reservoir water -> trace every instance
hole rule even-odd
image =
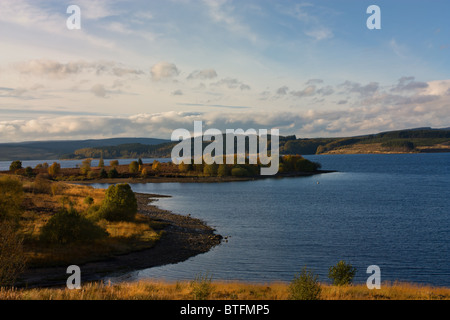
[[[450,187],[450,154],[354,155],[318,155],[305,157],[321,163],[323,169],[337,170],[338,172],[305,177],[222,183],[179,183],[135,184],[131,186],[135,192],[165,194],[173,197],[159,199],[156,203],[159,207],[181,214],[190,214],[205,221],[209,225],[217,229],[217,233],[229,237],[227,241],[207,252],[180,263],[133,272],[118,278],[129,280],[149,278],[172,280],[191,280],[200,274],[209,273],[214,280],[239,280],[253,282],[289,281],[305,266],[317,272],[320,281],[327,282],[328,268],[341,260],[345,260],[357,268],[355,283],[364,283],[369,275],[365,272],[369,265],[377,265],[381,268],[381,281],[403,281],[450,287]],[[95,187],[107,187],[100,183]]]

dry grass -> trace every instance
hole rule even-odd
[[[152,220],[143,215],[138,214],[135,222],[116,222],[100,221],[98,224],[107,230],[109,234],[107,238],[96,241],[95,245],[89,244],[49,245],[39,242],[39,236],[42,228],[52,216],[64,206],[72,205],[79,213],[86,213],[90,206],[101,204],[105,196],[105,190],[94,188],[90,186],[69,184],[61,182],[45,181],[48,185],[48,193],[36,192],[35,180],[24,180],[25,195],[24,200],[24,212],[22,216],[20,232],[24,235],[25,252],[28,259],[28,266],[37,267],[63,265],[92,261],[118,254],[122,254],[153,247],[163,234]],[[93,198],[93,203],[89,204],[84,201],[88,197]]]
[[[189,300],[194,299],[194,295],[192,283],[187,281],[179,282],[144,281],[139,282],[112,284],[94,283],[84,284],[80,290],[58,289],[53,288],[39,289],[0,289],[0,300]],[[321,299],[326,300],[450,300],[450,288],[431,287],[405,283],[383,283],[380,290],[370,290],[364,285],[355,285],[340,287],[322,284],[322,292]],[[207,299],[212,300],[289,300],[288,283],[257,284],[237,282],[211,282],[211,292]]]

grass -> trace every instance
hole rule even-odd
[[[73,290],[57,288],[27,289],[12,289],[0,288],[0,300],[190,300],[198,298],[196,288],[192,286],[192,282],[187,281],[167,282],[146,280],[148,281],[128,282],[115,284],[95,283],[84,284],[80,290]],[[321,299],[326,300],[450,300],[450,288],[434,287],[430,286],[395,282],[397,283],[383,283],[380,290],[368,290],[365,284],[341,286],[334,286],[326,284],[321,284]],[[201,297],[210,300],[289,300],[289,283],[280,283],[260,284],[237,282],[214,282],[208,283],[208,295]]]
[[[109,236],[94,243],[77,243],[62,245],[49,245],[40,241],[39,236],[42,228],[52,216],[64,206],[72,205],[78,212],[86,214],[90,206],[100,205],[105,197],[105,190],[98,189],[88,186],[67,184],[62,182],[56,182],[45,180],[43,184],[48,184],[46,188],[39,187],[39,192],[36,186],[36,181],[30,180],[23,180],[25,195],[23,204],[24,210],[20,224],[20,232],[24,237],[24,248],[29,267],[42,267],[85,263],[91,261],[96,261],[116,255],[153,247],[165,232],[161,230],[164,226],[139,213],[138,213],[134,222],[110,222],[103,219],[97,223],[107,231]],[[85,201],[89,197],[92,201]]]

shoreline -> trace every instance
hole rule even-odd
[[[220,244],[222,240],[222,236],[215,233],[215,229],[209,226],[203,221],[199,219],[174,213],[170,211],[161,209],[152,203],[158,198],[171,196],[151,194],[135,193],[138,204],[138,212],[148,216],[157,221],[168,224],[164,229],[165,235],[151,248],[112,257],[107,259],[80,264],[82,283],[100,281],[107,277],[112,277],[143,269],[181,262],[199,254],[208,252],[212,248]],[[67,279],[70,275],[66,273],[67,266],[61,267],[30,268],[18,279],[16,287],[20,288],[49,287],[65,287]]]
[[[190,176],[156,176],[144,178],[140,177],[138,178],[110,178],[74,181],[61,181],[61,182],[86,185],[93,184],[107,184],[130,183],[144,183],[142,184],[151,183],[211,183],[232,182],[253,181],[267,179],[280,179],[285,178],[306,177],[321,174],[339,172],[335,170],[317,170],[319,171],[309,172],[287,173],[285,174],[279,173],[273,176],[264,176],[242,177],[234,177],[226,176],[228,177]]]

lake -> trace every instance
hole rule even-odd
[[[305,266],[315,271],[320,281],[328,282],[328,268],[341,260],[345,260],[357,268],[355,283],[365,283],[368,276],[365,271],[369,265],[378,265],[381,269],[381,281],[404,281],[450,287],[450,252],[449,248],[450,230],[450,153],[442,154],[343,155],[323,155],[305,156],[311,160],[320,162],[323,169],[338,170],[338,172],[305,177],[222,183],[184,183],[132,184],[135,192],[165,194],[173,197],[159,199],[156,203],[159,207],[181,214],[190,214],[205,221],[209,225],[217,229],[217,233],[230,238],[210,251],[176,264],[136,271],[112,280],[133,280],[149,278],[172,280],[193,280],[197,275],[208,273],[216,280],[237,280],[255,282],[288,281]],[[107,187],[98,183],[95,187]]]

